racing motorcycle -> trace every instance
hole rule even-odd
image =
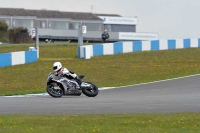
[[[103,32],[105,33],[102,33],[102,38],[103,42],[104,42],[108,41],[109,37],[109,34],[107,32]]]
[[[109,39],[108,35],[102,35],[102,38],[103,42],[104,42],[108,41],[108,37]]]
[[[78,89],[76,82],[75,84],[76,80],[74,79],[70,79],[64,76],[57,76],[52,72],[49,73],[46,83],[47,83],[47,85],[46,90],[49,95],[56,98],[62,97],[63,95],[70,96],[80,96],[82,93],[89,97],[93,97],[97,96],[99,91],[97,87],[97,86],[90,82],[85,82],[83,81],[84,75],[81,75],[79,76],[81,83],[79,83],[79,87],[80,86]]]

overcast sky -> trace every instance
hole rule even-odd
[[[131,17],[137,16],[138,18],[137,32],[154,32],[159,34],[159,39],[171,39],[194,38],[200,38],[200,0],[0,0],[0,7],[18,8],[33,9],[40,9],[55,10],[64,11],[87,12],[91,12],[91,7],[93,4],[93,13],[101,13],[118,14],[122,16]]]

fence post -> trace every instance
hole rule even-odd
[[[35,33],[36,33],[35,38],[36,38],[35,47],[37,50],[37,58],[39,58],[39,32],[38,28],[34,29],[36,30]]]
[[[83,45],[83,37],[82,28],[82,24],[80,24],[78,28],[78,44],[79,46]]]

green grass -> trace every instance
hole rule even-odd
[[[34,63],[27,64],[8,67],[4,67],[0,68],[0,75],[2,75],[0,87],[0,96],[7,95],[34,93],[45,92],[46,84],[46,79],[49,72],[52,71],[52,64],[56,61],[60,61],[63,65],[65,67],[76,72],[78,74],[85,74],[85,81],[90,81],[94,83],[99,87],[112,87],[128,85],[154,81],[178,77],[194,74],[200,73],[200,48],[183,49],[175,50],[156,51],[136,52],[124,54],[111,55],[94,57],[89,60],[81,59],[77,58],[77,44],[72,44],[68,45],[64,44],[40,44],[40,57],[38,61]],[[5,52],[21,50],[27,50],[29,46],[34,46],[34,44],[24,45],[6,45],[0,46],[0,53]]]
[[[104,114],[100,115],[0,115],[0,132],[3,133],[56,133],[61,133],[65,132],[70,133],[83,133],[81,132],[90,133],[199,133],[200,129],[200,113],[172,113],[168,114],[128,114],[108,115]]]
[[[1,53],[12,52],[22,51],[26,51],[30,48],[28,47],[35,47],[35,44],[3,44],[1,45],[0,46],[0,55]]]
[[[138,52],[123,54],[105,56],[93,57],[89,60],[79,59],[77,57],[77,44],[68,45],[60,44],[40,44],[40,57],[37,62],[28,64],[9,67],[0,68],[0,72],[1,78],[0,83],[0,95],[7,95],[31,93],[45,92],[46,84],[46,79],[49,72],[52,71],[52,64],[56,61],[61,61],[63,65],[70,70],[74,70],[78,74],[86,74],[85,80],[93,82],[99,87],[112,86],[120,86],[147,82],[172,78],[200,73],[200,49],[198,48],[163,51],[154,51]],[[83,132],[90,133],[151,133],[200,133],[200,113],[169,113],[167,114],[116,114],[110,115],[106,114],[102,115],[69,115],[65,114],[61,115],[54,115],[50,114],[44,115],[0,115],[0,132],[7,133],[47,133],[61,133],[65,132],[72,133],[79,133]],[[0,53],[27,50],[29,46],[34,46],[34,44],[23,44],[21,45],[0,45]]]

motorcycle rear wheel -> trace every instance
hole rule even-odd
[[[63,96],[63,92],[64,93],[62,89],[54,89],[54,85],[55,86],[52,82],[51,84],[47,85],[46,90],[49,95],[55,98],[59,98]]]

